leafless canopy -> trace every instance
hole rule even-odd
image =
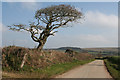
[[[76,20],[81,18],[82,17],[82,13],[80,12],[76,9],[74,9],[76,8],[69,5],[54,5],[56,6],[52,6],[38,10],[36,11],[35,16],[35,17],[37,21],[32,23],[30,23],[28,28],[26,28],[26,25],[20,24],[11,26],[7,26],[11,28],[10,29],[18,31],[23,30],[27,31],[31,33],[31,37],[35,42],[39,42],[38,49],[39,47],[44,45],[47,39],[50,35],[55,35],[53,34],[57,32],[56,30],[61,27],[65,25],[69,22],[71,22],[76,21]],[[39,38],[38,36],[39,34]]]

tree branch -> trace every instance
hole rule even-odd
[[[58,28],[64,25],[65,25],[70,21],[72,20],[70,19],[68,20],[62,24],[61,23],[59,24],[54,24],[50,27],[52,28],[51,31],[53,31],[53,30]],[[56,26],[57,25],[59,26]],[[54,26],[55,26],[55,27],[54,28]]]
[[[53,37],[55,33],[59,31],[55,31],[51,33],[48,35],[53,35]]]
[[[37,18],[46,24],[49,22],[46,22],[46,19],[45,21],[43,17],[41,17]]]
[[[35,42],[39,42],[39,40],[35,35],[31,34],[31,37]]]
[[[24,28],[26,27],[26,25],[20,24],[17,25],[13,24],[13,26],[8,26],[10,30],[17,31],[24,30],[29,32],[29,29]]]

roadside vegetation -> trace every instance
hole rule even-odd
[[[88,52],[82,53],[73,52],[73,56],[70,56],[69,53],[61,52],[53,50],[43,50],[42,52],[38,50],[34,49],[23,48],[23,47],[10,46],[8,47],[4,47],[2,50],[2,64],[3,74],[3,78],[22,78],[49,78],[59,74],[61,74],[79,65],[83,65],[84,64],[92,61],[93,60],[93,56],[92,55],[87,53]],[[27,54],[25,57],[26,52]],[[23,62],[24,60],[24,64]],[[22,64],[22,68],[21,66]]]
[[[120,80],[120,56],[115,56],[113,57],[108,57],[108,58],[104,60],[107,68],[111,75],[115,80]]]
[[[75,60],[71,62],[69,62],[56,64],[46,67],[42,69],[35,69],[31,72],[27,71],[29,72],[23,71],[19,71],[21,72],[16,71],[15,73],[15,71],[11,72],[6,72],[8,73],[4,72],[3,73],[3,78],[50,78],[55,77],[55,76],[63,73],[76,67],[90,62],[94,60],[89,60],[81,61]],[[26,68],[28,68],[27,65]],[[24,69],[25,71],[25,68]]]

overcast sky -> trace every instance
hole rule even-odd
[[[80,11],[82,10],[83,13],[86,19],[78,21],[80,23],[71,23],[72,27],[64,28],[60,28],[58,33],[54,34],[56,35],[54,36],[49,37],[47,42],[44,47],[45,48],[49,48],[68,47],[79,47],[83,48],[97,47],[117,47],[118,45],[118,3],[116,2],[69,2],[71,3],[65,2],[43,2],[3,2],[2,5],[2,23],[0,23],[2,25],[2,30],[0,29],[2,32],[2,46],[14,45],[26,47],[33,47],[37,46],[37,42],[36,44],[30,37],[30,34],[25,32],[16,32],[8,30],[8,29],[6,26],[14,24],[22,23],[23,24],[28,24],[30,20],[31,21],[35,20],[34,17],[35,11],[39,9],[47,7],[52,5],[67,4],[74,6]]]

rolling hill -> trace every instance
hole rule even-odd
[[[58,48],[50,49],[51,50],[55,50],[65,52],[66,49],[72,49],[73,51],[80,52],[87,52],[91,54],[98,54],[98,53],[112,55],[118,55],[118,48],[116,47],[105,47],[101,48],[103,47],[99,48],[86,48],[72,47],[62,47]]]

